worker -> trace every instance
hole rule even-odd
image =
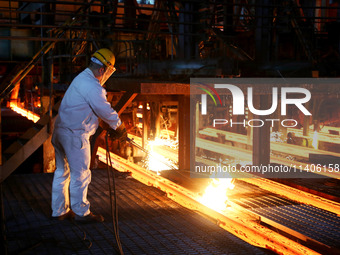
[[[106,90],[102,87],[106,81],[115,72],[115,56],[109,49],[103,48],[97,51],[92,55],[90,64],[87,68],[74,78],[63,98],[59,109],[59,113],[54,126],[54,131],[52,137],[52,143],[55,149],[56,168],[53,179],[52,188],[52,217],[59,220],[70,219],[80,222],[101,222],[105,220],[101,214],[94,215],[90,209],[90,203],[87,198],[88,189],[91,179],[90,162],[91,152],[89,139],[95,132],[98,127],[98,117],[102,119],[105,123],[122,136],[126,136],[126,131],[117,113],[106,99]]]

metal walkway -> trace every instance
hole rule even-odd
[[[251,184],[244,184],[240,185],[236,185],[233,191],[234,195],[229,196],[229,199],[233,202],[245,208],[261,217],[261,222],[265,223],[285,233],[311,245],[316,246],[323,250],[325,249],[334,254],[340,254],[340,217],[335,214],[319,208],[310,205],[302,204],[293,201],[263,190]]]
[[[51,212],[50,205],[52,174],[11,175],[3,184],[4,201],[8,247],[9,254],[112,254],[116,253],[110,213],[107,179],[105,170],[94,170],[92,178],[92,182],[89,189],[89,199],[91,203],[91,209],[96,213],[101,213],[105,218],[105,222],[100,223],[77,225],[68,220],[61,222],[50,218]],[[133,179],[117,178],[116,185],[118,198],[120,237],[125,254],[260,254],[272,254],[264,250],[253,246],[225,231],[206,218],[179,205],[165,196],[163,192],[155,188],[146,186]]]

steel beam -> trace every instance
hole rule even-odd
[[[118,114],[119,116],[126,108],[134,99],[137,95],[137,93],[130,92],[126,92],[120,99],[118,103],[114,107]]]
[[[333,201],[327,199],[292,187],[287,186],[283,184],[275,182],[269,179],[259,178],[254,178],[250,175],[248,175],[248,178],[242,178],[241,180],[255,185],[260,187],[265,190],[269,191],[297,202],[314,206],[334,213],[340,216],[340,203]]]
[[[196,139],[197,147],[215,152],[216,153],[220,153],[242,160],[247,161],[251,161],[251,151],[247,149],[239,148],[238,147],[207,140],[197,137]],[[309,159],[309,154],[317,153],[326,155],[330,155],[335,157],[339,157],[340,155],[339,153],[330,152],[321,150],[317,150],[310,148],[304,148],[300,146],[296,145],[279,143],[280,142],[270,142],[271,150],[278,152],[284,152],[288,154],[294,155],[308,159]],[[230,141],[234,143],[239,143],[250,147],[253,145],[247,141],[247,137],[243,135],[221,130],[211,128],[207,128],[198,132],[201,134],[208,136],[217,138],[219,133],[220,134],[224,135],[226,141]],[[271,156],[270,158],[270,162],[285,165],[295,165],[298,171],[306,171],[306,170],[310,164],[286,159],[281,157]],[[332,170],[326,167],[324,171],[318,174],[331,178],[340,179],[340,173]]]
[[[199,212],[204,214],[215,221],[217,225],[245,241],[253,245],[265,248],[275,252],[279,254],[294,255],[302,254],[307,255],[318,254],[318,253],[310,249],[259,224],[256,218],[244,215],[240,215],[240,212],[231,208],[222,213],[219,213],[203,205],[197,201],[197,194],[175,183],[141,167],[118,156],[110,152],[113,168],[123,172],[130,172],[135,179],[149,186],[155,187],[166,193],[168,197],[185,207]],[[106,150],[100,147],[99,146],[98,151],[99,160],[106,163]]]
[[[307,159],[309,158],[309,154],[313,154],[317,153],[325,155],[331,155],[336,157],[340,157],[340,153],[337,153],[329,151],[321,150],[317,150],[312,148],[304,147],[297,145],[270,141],[271,150],[278,152],[285,152],[288,154],[306,158]],[[199,134],[203,135],[217,138],[219,134],[225,136],[225,140],[243,144],[245,145],[252,146],[252,141],[248,142],[247,136],[240,134],[234,133],[227,131],[211,128],[206,128],[199,131]]]
[[[252,174],[248,173],[238,173],[239,177],[237,179],[254,185],[259,187],[264,190],[268,191],[281,196],[297,202],[314,206],[321,209],[329,211],[338,215],[340,215],[340,203],[318,196],[298,189],[293,187],[288,186],[271,180],[270,179],[260,178]],[[198,157],[196,157],[196,161],[207,165],[211,165],[216,164],[216,162]]]
[[[190,114],[190,100],[189,96],[180,96],[179,99],[178,115],[179,119],[178,118],[179,132],[179,138],[178,140],[179,144],[179,148],[178,152],[179,156],[179,169],[186,170],[190,170],[190,137],[191,131],[190,124],[194,122],[190,120],[195,116],[191,115]]]
[[[190,84],[184,83],[142,83],[140,84],[141,88],[140,93],[143,94],[166,95],[189,95],[190,93]]]
[[[265,116],[253,116],[257,119],[262,119],[265,123],[263,127],[260,128],[256,127],[255,128],[251,127],[253,130],[253,146],[252,151],[253,149],[252,156],[253,154],[252,160],[252,164],[257,166],[262,165],[268,165],[270,162],[270,124],[264,121],[265,120]],[[268,109],[269,101],[268,95],[260,95],[255,97],[254,99],[255,105],[259,106],[255,109]]]
[[[239,148],[229,145],[203,139],[204,138],[196,138],[196,147],[211,151],[215,153],[222,154],[235,158],[242,161],[250,161],[252,157],[250,150]],[[275,163],[281,165],[291,166],[295,166],[297,171],[307,171],[304,169],[309,169],[310,164],[286,159],[279,157],[271,156],[270,160],[271,163]],[[327,177],[336,179],[340,179],[340,173],[333,171],[329,171],[332,169],[325,168],[325,171],[318,173],[323,177],[327,176]]]
[[[150,119],[149,113],[147,107],[147,102],[143,102],[143,108],[142,112],[143,116],[142,121],[143,121],[142,126],[142,147],[145,149],[147,145],[148,138],[149,122],[149,117]]]

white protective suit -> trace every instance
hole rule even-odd
[[[116,111],[112,109],[106,98],[106,90],[100,85],[99,81],[93,74],[91,70],[87,68],[74,79],[65,94],[61,103],[59,110],[59,114],[56,120],[52,139],[52,143],[55,149],[56,166],[52,186],[52,217],[60,216],[68,212],[71,207],[75,214],[82,216],[87,216],[90,212],[90,204],[87,197],[88,186],[91,180],[91,172],[89,168],[90,164],[91,152],[89,140],[90,136],[93,135],[98,127],[98,116],[115,130],[121,123]]]

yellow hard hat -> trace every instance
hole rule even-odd
[[[103,48],[98,50],[91,56],[97,59],[107,67],[113,67],[115,63],[115,57],[113,53],[108,49],[107,48]]]

